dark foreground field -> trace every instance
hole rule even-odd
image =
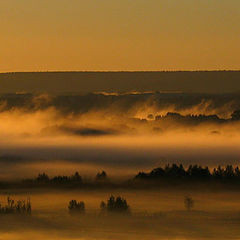
[[[240,193],[229,191],[221,192],[199,191],[157,190],[148,191],[138,190],[130,191],[124,190],[110,191],[106,190],[98,191],[94,190],[58,191],[53,191],[49,192],[42,190],[28,192],[18,190],[17,192],[11,192],[11,196],[17,199],[23,199],[30,195],[32,204],[32,216],[24,216],[5,214],[0,215],[0,238],[5,240],[52,239],[64,240],[73,239],[165,239],[239,239],[240,235]],[[126,215],[117,214],[101,216],[99,206],[102,200],[106,201],[110,194],[125,196],[131,208],[131,215]],[[86,202],[86,214],[73,216],[69,214],[67,207],[68,203],[72,198]],[[186,210],[184,204],[184,196],[191,196],[194,201],[194,208],[190,211]],[[9,192],[2,192],[1,199],[1,203],[4,202]]]

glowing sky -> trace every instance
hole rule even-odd
[[[234,0],[0,0],[0,71],[22,71],[67,70],[165,70],[182,69],[186,70],[203,69],[240,69],[240,0]]]

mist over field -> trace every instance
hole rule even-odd
[[[151,239],[185,239],[189,240],[202,239],[235,239],[240,234],[239,227],[239,193],[227,191],[218,192],[192,191],[185,190],[181,191],[166,191],[160,189],[156,191],[151,190],[139,191],[116,190],[111,192],[102,190],[86,191],[79,190],[75,191],[68,190],[62,191],[31,191],[31,199],[34,209],[31,216],[0,215],[0,235],[2,239],[17,239],[21,240],[40,239],[72,240],[79,239],[89,240],[98,239],[104,240],[105,239],[113,240],[118,239],[140,239],[144,240]],[[119,194],[127,199],[131,207],[131,216],[117,215],[103,216],[99,215],[99,206],[100,202],[108,197],[110,193],[115,195]],[[86,204],[86,213],[82,215],[71,216],[68,212],[67,205],[70,199],[82,199]],[[191,194],[195,202],[194,210],[189,212],[185,210],[183,202],[185,194]],[[24,199],[28,193],[22,192],[12,195],[16,198]],[[1,193],[1,204],[5,201],[5,193]]]
[[[0,240],[240,240],[240,68],[240,27],[240,1],[236,0],[180,0],[100,0],[49,0],[0,0],[0,235]]]
[[[0,96],[0,238],[9,240],[52,239],[66,240],[71,239],[91,240],[122,239],[185,239],[189,240],[204,239],[235,239],[239,234],[239,170],[240,150],[239,146],[240,116],[240,95],[235,84],[235,92],[213,91],[182,91],[187,85],[180,89],[175,83],[170,87],[153,85],[149,88],[125,86],[119,90],[110,87],[92,88],[91,84],[83,91],[63,91],[60,86],[58,91],[52,91],[43,84],[38,91],[15,85],[14,91],[5,92],[6,88]],[[128,215],[114,214],[103,214],[101,207],[102,202],[107,200],[111,195],[124,197],[130,209]],[[69,204],[71,200],[82,201],[86,209],[83,214],[74,216],[70,213]],[[31,201],[31,214],[18,213],[6,214],[12,206],[11,199],[19,206],[12,209],[25,208],[25,201]],[[190,210],[185,206],[186,196],[193,202]],[[216,168],[220,165],[226,168]]]
[[[240,94],[192,94],[188,93],[132,92],[121,93],[115,92],[103,92],[78,95],[55,95],[46,93],[38,94],[25,93],[3,94],[0,98],[0,124],[1,138],[0,154],[1,174],[1,178],[18,178],[36,175],[40,171],[46,171],[50,174],[67,174],[77,169],[87,175],[93,174],[100,169],[108,170],[110,175],[125,176],[133,175],[140,170],[147,170],[170,163],[195,164],[207,165],[211,167],[229,164],[237,165],[239,158],[239,137],[240,121],[232,119],[232,113],[240,108]]]

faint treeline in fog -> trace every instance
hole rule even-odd
[[[239,152],[240,110],[240,94],[193,94],[189,93],[133,92],[131,93],[94,93],[82,95],[65,94],[61,95],[38,94],[6,94],[1,96],[0,119],[0,175],[1,179],[32,178],[40,172],[47,172],[51,175],[69,175],[81,167],[87,176],[95,173],[97,169],[106,169],[109,176],[126,177],[132,176],[140,169],[144,171],[169,163],[198,164],[207,165],[211,167],[219,165],[238,164]],[[80,185],[80,181],[76,182],[64,179],[51,180],[51,186],[56,185],[61,181],[65,184]],[[45,183],[38,183],[39,187]],[[109,185],[114,183],[110,180]]]
[[[62,175],[50,177],[45,173],[40,173],[36,178],[24,179],[21,181],[2,181],[0,185],[1,189],[28,188],[46,188],[57,189],[61,188],[94,189],[102,189],[141,188],[146,189],[149,187],[160,188],[177,187],[181,188],[185,186],[190,188],[204,185],[204,188],[209,189],[214,187],[219,188],[238,188],[240,185],[240,170],[238,166],[228,165],[224,167],[218,166],[217,168],[209,169],[209,167],[203,167],[200,165],[191,165],[186,168],[184,168],[182,164],[175,164],[169,165],[169,164],[164,167],[156,168],[149,172],[140,172],[132,178],[126,179],[111,179],[105,171],[99,172],[97,174],[94,178],[84,178],[77,172],[70,176]]]
[[[235,110],[240,108],[240,93],[223,94],[175,93],[149,92],[145,93],[143,92],[121,93],[103,93],[91,93],[83,95],[72,95],[68,94],[62,95],[36,94],[25,93],[19,94],[5,94],[0,96],[0,108],[1,112],[19,109],[27,112],[32,111],[45,110],[49,108],[55,108],[60,113],[64,115],[69,114],[85,114],[91,112],[99,113],[99,112],[110,115],[145,118],[150,114],[159,115],[159,114],[164,115],[168,112],[178,112],[184,115],[191,114],[200,114],[211,115],[216,114],[224,118],[230,117],[230,114]]]
[[[148,133],[153,134],[157,134],[178,128],[205,127],[207,131],[214,133],[220,133],[220,130],[214,130],[214,128],[226,128],[237,127],[238,120],[240,119],[240,94],[216,95],[175,93],[131,93],[111,95],[96,93],[97,94],[52,96],[45,94],[40,95],[26,94],[14,94],[2,95],[0,98],[0,129],[3,135],[7,135],[25,137],[34,135],[43,136],[58,136],[69,135],[81,137],[92,136],[109,136],[123,134],[133,134],[137,133],[144,134]]]
[[[140,180],[152,182],[152,183],[162,181],[169,182],[182,181],[186,183],[197,182],[216,182],[234,184],[240,184],[240,170],[238,166],[235,167],[231,165],[228,165],[224,167],[219,166],[211,170],[207,167],[203,167],[199,165],[191,165],[187,168],[184,168],[182,164],[179,165],[175,164],[170,165],[163,167],[156,168],[149,172],[148,173],[144,172],[140,172],[135,176],[135,180]]]

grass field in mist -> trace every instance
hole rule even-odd
[[[8,216],[4,215],[0,216],[0,239],[14,240],[31,239],[57,239],[61,240],[76,239],[165,239],[238,239],[240,232],[239,226],[240,222],[240,193],[228,191],[222,192],[211,192],[202,190],[200,191],[166,191],[162,190],[156,191],[128,191],[124,190],[112,191],[55,191],[51,192],[43,191],[34,191],[29,193],[19,190],[13,196],[19,199],[31,196],[32,208],[32,216]],[[120,195],[126,198],[131,208],[131,215],[123,216],[119,215],[103,216],[99,215],[99,206],[101,201],[107,199],[110,194]],[[72,199],[83,200],[86,205],[86,215],[73,216],[69,215],[67,207],[68,203]],[[195,202],[195,205],[192,211],[186,211],[184,204],[184,196],[191,195]],[[1,194],[1,202],[3,202],[5,196]]]

